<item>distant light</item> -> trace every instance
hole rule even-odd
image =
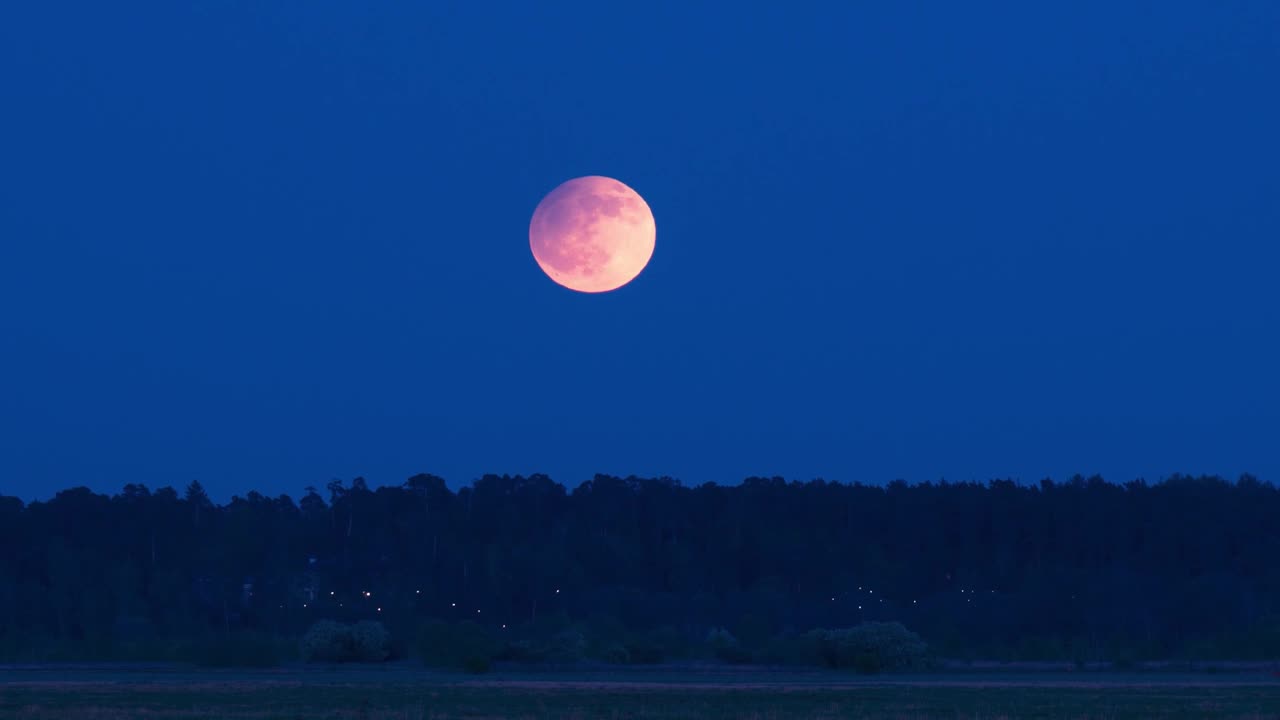
[[[307,604],[305,602],[302,607],[305,608],[307,608]]]
[[[366,591],[363,593],[365,597],[371,597],[371,593],[372,592]]]
[[[334,591],[330,591],[331,592],[329,593],[332,597],[335,594]]]
[[[421,590],[417,590],[416,589],[415,594],[420,594],[421,592]]]
[[[560,589],[556,588],[555,591],[556,594],[560,593]]]
[[[478,609],[476,611],[477,614],[480,614],[482,610]]]
[[[456,607],[456,602],[451,602],[451,607]]]
[[[831,597],[831,601],[835,601],[836,598],[835,597]]]
[[[381,612],[383,608],[379,607],[377,608],[377,612]]]
[[[917,601],[913,599],[912,602],[914,604],[918,603],[917,602]]]
[[[502,627],[504,629],[506,628],[506,624],[502,624],[501,628]]]

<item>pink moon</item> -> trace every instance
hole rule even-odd
[[[532,253],[540,268],[555,282],[572,290],[589,293],[599,293],[614,290],[632,281],[647,265],[654,251],[656,232],[655,222],[649,206],[637,192],[616,179],[600,176],[585,176],[566,181],[547,194],[537,206],[531,219],[529,233]]]

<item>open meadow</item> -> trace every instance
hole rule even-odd
[[[701,718],[809,719],[832,718],[879,718],[901,720],[920,718],[1280,718],[1280,680],[1267,673],[952,673],[924,676],[854,676],[828,672],[663,668],[631,672],[518,673],[502,672],[479,676],[431,672],[405,666],[373,669],[290,668],[259,671],[201,671],[171,666],[35,666],[0,668],[0,717],[15,720],[296,720],[318,718],[384,720],[518,718],[671,720]]]

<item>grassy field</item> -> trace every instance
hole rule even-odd
[[[386,720],[525,718],[670,720],[687,718],[804,719],[837,718],[1252,718],[1280,718],[1280,680],[1263,674],[1184,675],[1162,674],[967,674],[862,678],[826,673],[670,672],[457,676],[403,668],[384,670],[294,670],[253,672],[196,672],[188,670],[46,669],[17,671],[0,669],[0,718],[18,720],[122,720],[126,718],[201,720],[293,720],[319,718]]]

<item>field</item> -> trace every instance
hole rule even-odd
[[[820,672],[807,672],[678,668],[631,672],[511,673],[471,676],[436,673],[405,666],[368,669],[295,668],[265,671],[200,671],[173,667],[79,666],[0,667],[0,718],[18,720],[215,720],[295,720],[317,718],[396,720],[519,718],[666,720],[701,718],[783,719],[858,718],[912,719],[919,718],[1280,718],[1280,680],[1264,672],[1203,674],[1149,673],[953,673],[940,675],[862,677]]]

